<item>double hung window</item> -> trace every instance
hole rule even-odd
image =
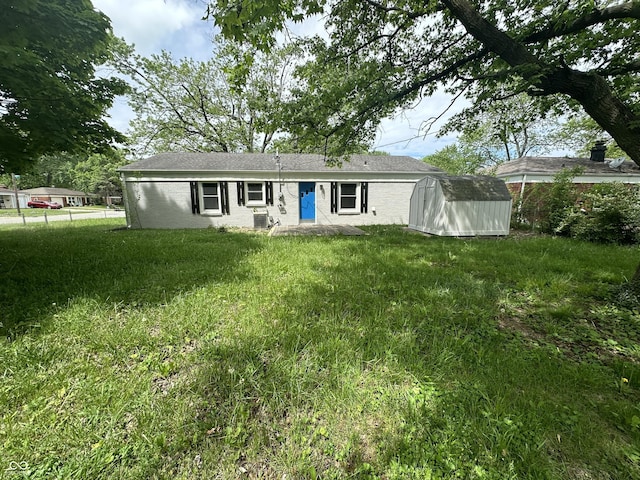
[[[332,182],[331,187],[331,212],[341,214],[354,214],[367,213],[368,207],[368,184],[364,182],[359,183],[349,182],[340,183],[338,182]]]
[[[219,183],[201,183],[202,213],[222,214],[221,208],[220,192]]]
[[[228,187],[228,182],[190,182],[192,214],[213,215],[229,215],[229,210]]]
[[[256,207],[273,205],[273,182],[269,181],[263,182],[247,181],[249,182],[237,182],[237,191],[238,205],[243,206],[243,205]]]

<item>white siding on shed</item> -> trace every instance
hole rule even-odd
[[[443,236],[471,236],[484,235],[493,236],[508,235],[510,226],[511,198],[504,182],[491,177],[476,176],[476,177],[428,176],[417,182],[410,200],[409,228],[431,234]]]

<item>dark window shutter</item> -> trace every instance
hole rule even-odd
[[[220,182],[221,209],[223,214],[230,215],[229,205],[228,182]]]
[[[337,186],[337,182],[331,182],[331,213],[337,213],[338,197]]]
[[[199,214],[200,212],[199,199],[198,186],[197,182],[190,182],[191,203],[192,209],[192,214]]]
[[[362,184],[361,182],[361,213],[367,213],[368,209],[368,183],[363,182]]]
[[[244,182],[237,182],[237,189],[238,205],[241,206],[245,205],[244,188]]]
[[[272,206],[273,204],[273,183],[272,181],[268,181],[267,183],[266,181],[266,189],[265,187],[266,193],[266,204]]]

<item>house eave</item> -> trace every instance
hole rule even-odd
[[[354,171],[290,171],[284,170],[280,172],[276,171],[245,170],[225,171],[192,170],[188,171],[148,170],[140,171],[124,170],[119,172],[125,181],[165,182],[172,181],[191,181],[216,180],[241,181],[262,180],[269,180],[286,182],[307,181],[312,180],[321,181],[342,180],[394,181],[399,180],[416,181],[428,175],[438,175],[438,173],[426,172],[396,171],[392,172],[388,171],[383,172],[377,171],[370,172]]]
[[[608,174],[601,174],[579,175],[573,178],[571,182],[584,184],[610,182],[633,183],[633,184],[640,183],[640,175],[624,173],[620,174],[613,173]],[[523,181],[527,183],[539,183],[554,182],[555,173],[550,173],[532,172],[528,171],[519,173],[501,174],[495,176],[501,178],[506,183],[522,183]]]

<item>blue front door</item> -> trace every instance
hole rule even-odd
[[[299,185],[300,213],[300,221],[315,221],[315,182],[301,182]]]

